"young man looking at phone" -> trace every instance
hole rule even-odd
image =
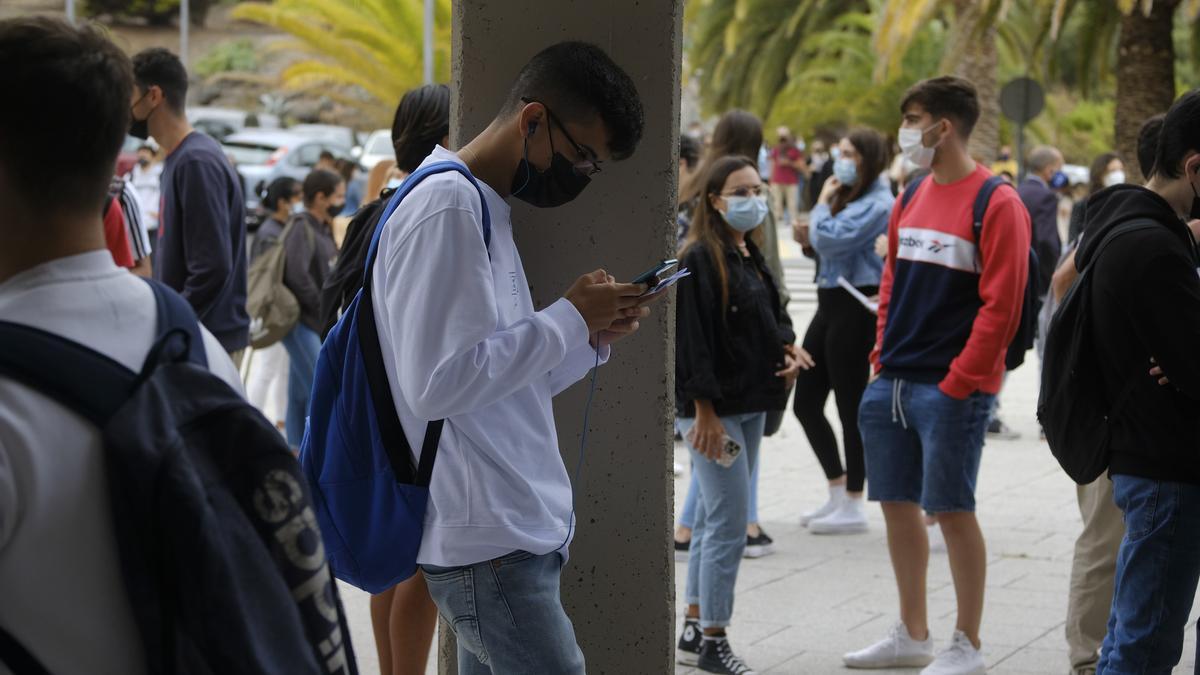
[[[1031,230],[1029,216],[1014,189],[1001,185],[991,194],[978,238],[974,232],[973,204],[992,173],[972,160],[966,149],[980,111],[974,86],[960,78],[942,77],[917,83],[904,97],[899,141],[906,156],[921,168],[932,168],[908,203],[897,199],[889,224],[889,250],[881,283],[876,346],[871,356],[875,378],[863,396],[859,418],[865,453],[870,500],[881,502],[887,529],[889,551],[898,586],[901,619],[882,642],[844,656],[846,665],[857,668],[926,667],[922,675],[982,675],[986,670],[979,646],[986,571],[986,546],[975,515],[975,486],[987,421],[1004,376],[1006,351],[1018,328],[1027,279]],[[958,606],[956,631],[949,647],[935,658],[927,618],[926,577],[930,546],[922,511],[936,514],[946,542]]]
[[[641,138],[645,116],[633,81],[603,51],[589,44],[569,42],[555,45],[536,55],[520,72],[503,107],[489,127],[456,154],[439,147],[424,161],[464,163],[479,183],[478,191],[468,178],[453,170],[431,176],[414,188],[384,225],[372,279],[378,297],[374,309],[388,380],[402,424],[414,449],[420,448],[428,421],[445,419],[418,560],[439,612],[454,624],[459,642],[459,673],[584,673],[584,659],[559,596],[559,580],[572,530],[572,488],[559,451],[551,400],[609,356],[611,344],[636,331],[648,311],[645,285],[620,284],[602,270],[583,275],[554,304],[536,312],[513,236],[508,197],[515,197],[538,207],[561,207],[577,197],[606,161],[629,158]],[[490,246],[482,234],[485,205],[491,221]]]

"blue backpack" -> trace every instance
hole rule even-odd
[[[1040,279],[1038,259],[1031,240],[1028,263],[1029,267],[1027,282],[1022,302],[1022,312],[1017,331],[1006,352],[1005,362],[1006,370],[1010,371],[1014,370],[1024,363],[1026,353],[1035,345],[1038,329],[1038,319],[1042,303],[1037,294]],[[1001,177],[991,176],[984,182],[976,196],[972,211],[974,242],[980,242],[985,215],[992,195],[999,186],[1006,184]],[[909,182],[901,198],[901,209],[905,209],[928,174]]]
[[[427,427],[418,466],[414,466],[411,448],[401,424],[389,386],[373,310],[372,272],[382,231],[402,200],[422,181],[432,175],[453,171],[461,173],[479,190],[478,182],[463,165],[448,161],[432,164],[411,174],[390,198],[377,224],[367,253],[362,287],[325,340],[317,362],[306,430],[302,443],[300,461],[310,484],[330,564],[336,577],[369,593],[380,593],[416,573],[416,558],[420,547],[431,478],[444,420],[431,421]],[[483,213],[482,227],[485,246],[490,246],[490,216],[481,190]]]

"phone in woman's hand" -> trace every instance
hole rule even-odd
[[[723,445],[721,453],[714,461],[724,468],[730,468],[742,451],[742,446],[727,435],[723,438]]]

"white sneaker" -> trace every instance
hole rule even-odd
[[[967,637],[962,631],[956,631],[951,646],[937,655],[936,660],[927,667],[922,670],[921,675],[986,675],[986,666],[980,651],[976,649]]]
[[[817,509],[808,512],[802,515],[800,521],[801,526],[806,527],[813,521],[831,514],[837,510],[846,498],[846,490],[845,486],[833,486],[829,488],[830,495],[827,502]]]
[[[928,530],[928,534],[929,548],[931,553],[947,553],[946,544],[943,533],[939,524],[935,523],[927,526]]]
[[[812,521],[808,525],[809,530],[815,534],[848,534],[865,532],[869,529],[862,499],[845,498],[839,508],[832,513]]]
[[[861,669],[877,669],[927,666],[934,661],[933,643],[931,635],[921,642],[912,638],[903,622],[897,622],[890,630],[888,637],[862,650],[845,654],[843,660],[847,667]]]

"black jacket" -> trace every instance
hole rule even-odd
[[[284,285],[293,292],[300,306],[300,323],[320,334],[323,328],[320,312],[321,290],[336,262],[338,251],[329,226],[319,221],[311,213],[305,212],[293,216],[289,224],[296,225],[289,232],[284,242],[285,258]]]
[[[1120,185],[1100,191],[1087,201],[1084,234],[1075,262],[1079,270],[1094,262],[1092,296],[1094,338],[1108,402],[1116,406],[1110,418],[1113,436],[1110,472],[1159,480],[1200,484],[1200,329],[1200,279],[1197,272],[1198,260],[1190,232],[1175,211],[1157,194],[1138,186]],[[1135,220],[1153,221],[1160,226],[1123,235],[1096,258],[1096,251],[1105,234],[1118,225]],[[1164,369],[1172,384],[1161,387],[1149,374],[1152,356]]]
[[[680,281],[677,299],[676,326],[676,406],[679,417],[695,417],[695,399],[711,400],[719,416],[782,410],[786,408],[788,393],[785,380],[774,374],[784,368],[784,346],[794,344],[795,336],[789,316],[783,311],[774,279],[757,247],[748,241],[751,256],[748,260],[732,249],[722,252],[728,270],[729,308],[723,314],[719,275],[710,252],[703,246],[693,246],[684,255],[680,265],[691,271],[691,277]]]

